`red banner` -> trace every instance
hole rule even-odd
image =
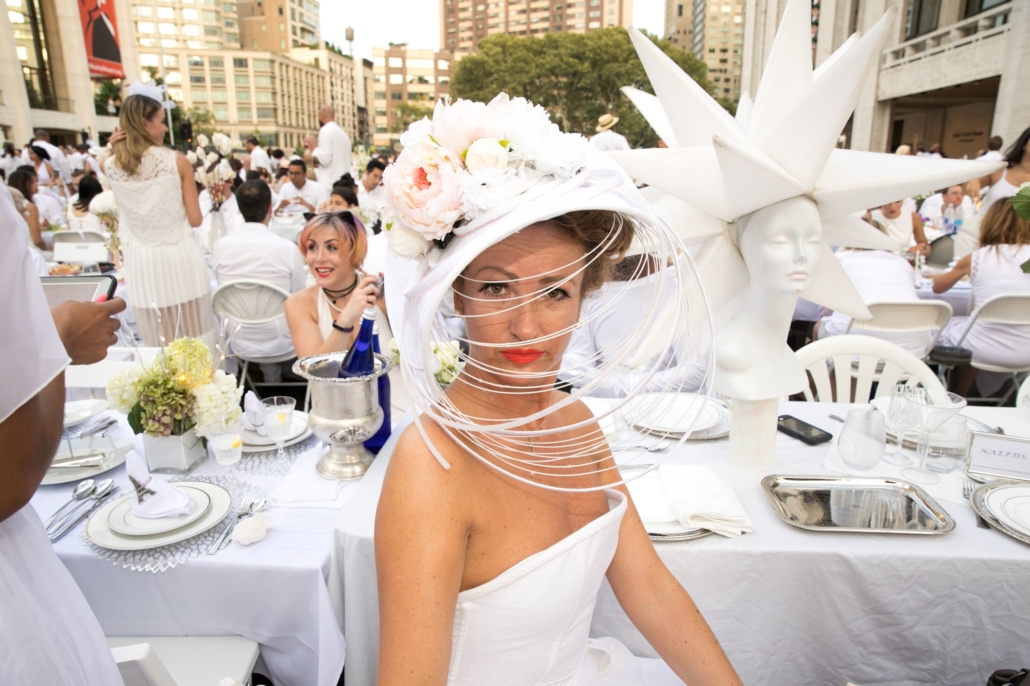
[[[78,0],[79,11],[84,37],[89,70],[92,76],[108,78],[124,78],[117,28],[114,0]]]

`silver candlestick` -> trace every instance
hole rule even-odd
[[[389,372],[393,362],[381,354],[375,354],[375,373],[364,377],[338,378],[338,372],[346,352],[312,356],[300,359],[293,366],[293,372],[309,381],[312,405],[308,415],[309,426],[314,434],[329,445],[329,450],[318,462],[316,469],[324,477],[342,480],[358,479],[367,471],[373,456],[362,444],[374,435],[383,423],[384,415],[379,405],[377,378]]]

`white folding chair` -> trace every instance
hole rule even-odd
[[[1027,376],[1023,381],[1017,394],[1016,403],[1016,408],[1030,408],[1030,376]]]
[[[971,314],[967,325],[956,345],[960,348],[974,325],[979,321],[1002,324],[1009,326],[1030,326],[1030,295],[1021,294],[1019,295],[997,295],[985,301]],[[977,360],[975,353],[970,366],[984,371],[997,372],[1008,374],[1012,382],[1006,394],[1002,397],[986,400],[996,400],[999,407],[1006,403],[1020,383],[1020,376],[1030,372],[1030,365],[1010,367],[988,364]]]
[[[816,393],[806,386],[804,393],[805,401],[834,402],[866,402],[872,398],[888,395],[895,384],[904,383],[910,386],[922,385],[932,394],[943,394],[945,389],[932,370],[915,356],[896,345],[875,337],[856,335],[842,335],[819,340],[801,348],[796,354],[811,377]],[[875,378],[878,366],[882,362],[879,380]],[[858,362],[853,375],[853,359],[857,356]],[[875,380],[877,385],[874,395],[872,387]]]
[[[245,686],[251,683],[251,675],[258,659],[259,647],[255,641],[239,636],[220,636],[216,637],[108,637],[107,641],[126,686],[215,686],[224,679],[231,678]]]
[[[910,333],[928,331],[936,332],[926,349],[926,354],[935,346],[941,332],[950,320],[953,313],[951,305],[943,301],[934,300],[916,301],[883,301],[868,303],[867,306],[872,314],[872,320],[856,323],[853,319],[845,333],[852,333],[854,328],[864,332],[879,332]]]
[[[54,243],[53,254],[56,261],[62,262],[85,263],[96,263],[109,261],[110,257],[106,244],[106,240],[101,233],[90,231],[67,231],[54,231],[52,235]]]
[[[264,282],[253,280],[240,280],[225,283],[219,286],[212,295],[212,306],[216,315],[226,317],[240,324],[253,325],[264,324],[285,318],[284,305],[290,294],[284,290]],[[307,387],[307,382],[257,383],[249,378],[247,372],[251,362],[258,364],[276,364],[296,358],[295,352],[291,349],[287,354],[264,358],[236,356],[244,362],[240,374],[240,387],[246,384],[260,397],[257,387],[269,385]]]

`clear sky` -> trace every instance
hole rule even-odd
[[[321,0],[321,17],[323,38],[340,46],[346,54],[348,48],[345,38],[345,29],[349,26],[355,29],[354,49],[358,57],[371,58],[372,47],[386,47],[389,42],[406,42],[412,48],[439,49],[439,0]],[[634,25],[659,35],[663,33],[664,13],[664,0],[634,0]]]

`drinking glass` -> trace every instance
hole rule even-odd
[[[851,409],[848,414],[838,440],[838,450],[844,463],[854,469],[865,471],[874,468],[883,457],[886,446],[886,429],[884,416],[876,410],[860,409]]]
[[[946,392],[942,394],[927,394],[923,400],[911,397],[907,401],[912,405],[917,415],[920,435],[917,447],[917,467],[907,467],[901,470],[902,476],[918,483],[933,484],[940,482],[940,476],[927,468],[927,455],[932,434],[966,406],[966,399],[954,393]]]
[[[293,397],[276,396],[263,399],[265,424],[269,437],[275,441],[277,448],[277,459],[285,458],[284,445],[285,441],[291,436],[293,417],[296,401]]]
[[[907,431],[917,424],[916,410],[907,402],[907,397],[925,398],[925,389],[904,384],[897,384],[891,388],[890,402],[886,416],[886,424],[896,436],[896,444],[894,450],[883,459],[886,463],[898,466],[904,466],[912,464],[912,460],[902,452],[904,437]]]
[[[227,432],[211,436],[209,440],[216,462],[227,468],[229,473],[232,474],[233,468],[242,459],[242,432],[239,426],[230,428]]]
[[[968,425],[965,416],[953,416],[932,434],[928,447],[926,462],[926,469],[939,474],[950,473],[960,466],[964,461],[968,447]]]

